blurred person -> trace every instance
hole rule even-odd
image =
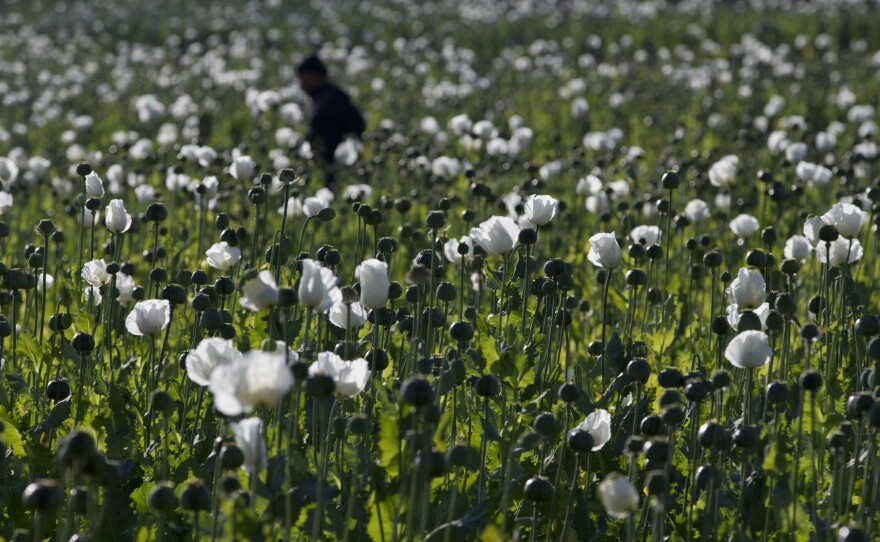
[[[365,128],[365,121],[361,113],[352,103],[348,94],[332,83],[328,81],[326,65],[314,54],[310,54],[295,67],[301,89],[309,96],[312,102],[309,113],[310,131],[307,138],[313,146],[314,154],[324,173],[324,182],[326,187],[334,189],[335,179],[334,170],[335,152],[340,143],[348,136],[352,135],[360,138]]]

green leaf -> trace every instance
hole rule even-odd
[[[13,421],[5,410],[0,410],[0,419],[3,423],[2,439],[6,446],[12,450],[14,455],[18,457],[25,457],[25,450],[23,444],[23,438],[13,423]]]
[[[22,333],[17,338],[17,345],[16,352],[21,355],[36,363],[42,356],[40,347],[37,343],[35,338],[28,334]]]
[[[60,427],[61,424],[70,417],[71,409],[71,405],[70,397],[55,404],[47,416],[29,432],[36,434],[42,433]]]

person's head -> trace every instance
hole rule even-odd
[[[314,53],[304,58],[297,66],[296,71],[301,89],[308,94],[325,84],[327,76],[327,69],[324,63]]]

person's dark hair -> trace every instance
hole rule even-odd
[[[309,73],[313,73],[327,76],[327,69],[325,65],[316,54],[311,54],[304,58],[297,66],[296,71],[298,74]]]

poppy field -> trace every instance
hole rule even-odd
[[[394,0],[152,2],[7,1],[0,35],[0,540],[319,541],[675,541],[848,542],[880,539],[880,287],[878,136],[880,17],[869,3],[849,1],[761,2]],[[309,135],[312,102],[298,82],[297,61],[315,53],[366,118],[366,131],[339,144],[328,167]]]

